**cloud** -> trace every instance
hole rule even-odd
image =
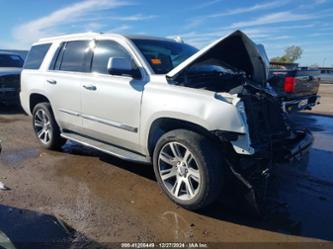
[[[309,37],[319,37],[328,36],[332,36],[333,34],[332,32],[318,32],[314,33],[308,34]]]
[[[115,28],[111,29],[110,29],[104,32],[107,33],[123,33],[123,32],[131,29],[132,27],[128,25],[122,25]]]
[[[190,44],[198,48],[201,48],[217,39],[227,35],[233,32],[235,30],[230,28],[224,28],[226,29],[221,29],[213,31],[207,32],[191,32],[175,35],[176,34],[168,36],[170,38],[174,38],[179,35],[183,38],[185,42]],[[264,29],[244,29],[243,32],[244,32],[253,39],[265,39],[271,37],[270,30]]]
[[[211,0],[213,1],[209,1],[195,6],[193,9],[202,9],[208,7],[217,3],[221,1],[219,0]]]
[[[84,30],[88,32],[100,30],[104,27],[104,25],[98,22],[91,22],[87,24],[86,24],[84,28],[86,29]]]
[[[151,15],[135,14],[137,15],[125,16],[112,16],[108,18],[112,20],[127,21],[137,21],[148,20],[153,19],[159,17],[155,15]],[[105,20],[105,18],[102,19]]]
[[[317,4],[322,4],[327,2],[327,0],[314,0],[314,3]]]
[[[21,25],[15,28],[12,33],[14,38],[18,44],[16,45],[24,46],[28,45],[42,37],[48,36],[61,33],[58,29],[60,25],[64,25],[70,23],[76,19],[82,17],[87,14],[98,11],[108,9],[112,9],[120,7],[128,4],[127,2],[116,0],[86,0],[73,4],[69,5],[61,9],[55,11],[46,16],[36,19]],[[94,26],[98,26],[95,22]]]
[[[236,15],[241,14],[253,12],[260,10],[264,10],[278,7],[286,4],[289,1],[273,1],[271,2],[259,3],[252,6],[245,7],[227,10],[227,11],[220,13],[213,14],[208,16],[214,18],[224,16]]]
[[[314,23],[310,23],[312,24],[304,24],[294,25],[290,25],[282,26],[274,27],[274,29],[280,29],[278,30],[285,29],[289,30],[292,29],[303,29],[312,28],[316,26]]]
[[[253,20],[237,22],[231,25],[232,28],[240,28],[244,27],[257,26],[270,24],[288,22],[298,21],[314,19],[318,18],[317,16],[310,14],[299,14],[293,13],[289,11],[285,11],[281,12],[273,13],[265,15]]]
[[[140,13],[131,15],[124,16],[110,15],[99,15],[95,13],[90,14],[92,15],[84,15],[84,16],[71,21],[71,22],[76,23],[95,22],[99,22],[106,23],[107,20],[111,20],[127,22],[132,22],[148,20],[153,19],[159,17],[156,15],[145,15]]]
[[[188,30],[199,26],[205,22],[205,18],[199,17],[200,18],[195,18],[190,20],[186,25],[185,23],[184,29],[187,29]]]
[[[319,28],[319,30],[324,31],[329,31],[333,30],[333,26],[329,26],[325,27]]]
[[[207,19],[223,17],[224,16],[229,16],[236,15],[253,12],[260,10],[265,10],[278,7],[286,4],[290,1],[288,0],[281,0],[277,1],[274,1],[266,3],[259,3],[252,6],[242,7],[240,8],[230,9],[226,11],[218,13],[201,16],[190,19],[188,23],[183,27],[186,29],[191,29],[199,26],[205,22],[207,21]]]
[[[284,40],[288,40],[294,37],[289,35],[285,35],[275,36],[269,35],[269,36],[261,38],[260,40],[261,42],[264,41],[275,41]]]

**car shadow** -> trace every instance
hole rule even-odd
[[[146,164],[138,165],[138,163],[126,161],[123,160],[115,157],[111,157],[110,155],[106,154],[102,154],[99,158],[100,160],[109,164],[115,165],[117,167],[135,174],[153,181],[157,181],[154,173],[153,166],[149,164]]]
[[[290,115],[289,116],[295,126],[301,128],[306,128],[314,132],[322,132],[326,133],[333,134],[333,125],[332,127],[333,121],[333,116],[329,115],[318,114],[303,112],[301,113],[294,113]]]
[[[326,240],[333,241],[333,232],[330,225],[333,224],[333,215],[331,211],[333,210],[333,173],[330,169],[331,179],[323,179],[310,170],[308,164],[313,163],[323,156],[327,151],[312,149],[312,152],[300,162],[299,161],[292,163],[275,165],[269,181],[265,200],[260,207],[260,214],[254,213],[253,207],[245,198],[245,196],[236,195],[237,189],[233,188],[231,194],[220,196],[219,200],[206,208],[197,212],[202,215],[225,221],[247,226],[291,235],[295,235]],[[148,165],[140,165],[122,160],[105,154],[98,156],[102,161],[135,174],[156,182],[152,166]],[[333,155],[332,153],[324,157],[326,163],[333,161]]]
[[[70,227],[59,219],[53,216],[25,209],[22,209],[4,205],[0,205],[0,248],[8,249],[53,248],[106,248],[96,242],[86,237],[86,236]]]
[[[319,174],[309,169],[309,165],[319,158],[308,158],[314,156],[310,154],[300,161],[292,163],[274,165],[268,185],[265,201],[262,205],[260,214],[256,215],[252,214],[249,203],[244,199],[237,199],[227,200],[227,202],[221,201],[212,205],[198,213],[217,219],[274,232],[333,241],[333,232],[331,228],[333,217],[331,210],[333,210],[333,179],[332,171],[330,168],[331,179],[327,178],[321,178]],[[312,150],[320,156],[327,151],[318,150]],[[331,153],[329,157],[325,158],[326,163],[333,160],[333,154]]]
[[[199,214],[221,220],[270,231],[288,234],[333,241],[333,230],[330,228],[333,223],[333,168],[329,167],[333,159],[333,129],[331,129],[333,122],[333,118],[319,116],[299,114],[293,117],[295,124],[300,127],[306,127],[313,131],[316,139],[316,144],[302,160],[289,163],[274,165],[269,182],[265,201],[261,206],[261,211],[260,215],[253,215],[253,210],[249,202],[242,198],[236,198],[234,194],[237,190],[233,188],[234,192],[229,195],[221,196],[219,201],[202,210],[198,211]],[[125,161],[97,151],[93,150],[95,155],[102,161],[131,172],[135,174],[153,181],[156,181],[153,170],[152,165],[139,165],[135,163]],[[81,153],[85,154],[88,152],[83,152],[78,148],[68,152]],[[320,144],[325,144],[325,149],[321,148]],[[325,134],[323,139],[319,134]]]
[[[312,131],[315,138],[315,142],[309,152],[299,161],[295,161],[288,163],[274,165],[268,186],[266,200],[262,208],[261,216],[251,216],[246,208],[247,204],[242,200],[234,200],[227,205],[223,203],[213,205],[205,210],[201,211],[202,214],[219,219],[244,225],[281,233],[296,235],[333,241],[333,232],[332,228],[333,220],[333,215],[331,211],[333,208],[333,168],[331,167],[333,159],[333,117],[322,115],[313,115],[306,113],[297,113],[290,116],[295,126],[299,128],[306,128]]]
[[[152,165],[146,164],[147,165],[142,165],[135,162],[126,161],[121,159],[102,152],[88,147],[71,141],[67,141],[65,145],[61,148],[62,152],[67,153],[72,155],[87,156],[91,156],[98,157],[101,161],[115,166],[124,170],[129,171],[135,174],[146,178],[150,180],[157,181],[154,174]]]

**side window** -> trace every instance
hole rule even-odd
[[[52,44],[42,44],[40,45],[36,45],[32,47],[27,57],[26,61],[24,65],[24,69],[39,69],[43,61],[45,56],[49,49],[51,45]]]
[[[65,46],[63,48],[63,52],[62,56],[58,56],[58,57],[62,57],[61,63],[59,69],[60,70],[67,71],[82,72],[86,72],[90,71],[91,54],[91,50],[89,46],[90,41],[70,41],[72,42],[67,42]],[[58,62],[57,60],[56,65]]]
[[[131,58],[131,56],[122,46],[117,43],[113,41],[107,40],[102,40],[97,42],[96,48],[94,50],[94,55],[92,65],[92,70],[90,71],[103,74],[109,74],[107,68],[108,61],[110,57],[120,57]]]

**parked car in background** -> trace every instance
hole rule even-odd
[[[15,53],[9,52],[0,52],[0,104],[4,104],[8,105],[19,104],[20,80],[20,75],[24,62],[21,56]]]
[[[289,112],[304,110],[309,110],[317,104],[319,103],[320,97],[318,93],[320,82],[320,70],[318,69],[299,68],[298,64],[288,63],[271,63],[269,81],[270,85],[276,92],[278,97],[281,101],[283,110]]]
[[[323,68],[319,68],[321,72],[320,79],[321,77],[321,83],[326,84],[333,84],[333,68],[331,67],[325,67],[327,68],[321,67]]]
[[[33,129],[41,145],[49,149],[58,149],[69,139],[124,159],[144,163],[152,163],[156,177],[162,189],[171,200],[188,209],[199,209],[211,203],[218,198],[222,189],[236,189],[230,185],[230,178],[235,178],[255,198],[257,189],[254,185],[267,177],[272,157],[287,159],[302,154],[312,144],[312,134],[306,131],[293,129],[279,102],[267,87],[268,65],[253,41],[239,30],[226,37],[218,40],[200,51],[189,45],[169,39],[143,36],[130,36],[90,33],[56,37],[43,39],[33,45],[29,54],[22,72],[21,101],[23,108],[33,119]]]
[[[10,53],[18,55],[19,55],[24,61],[29,51],[25,50],[9,49],[0,49],[0,53],[6,52],[4,53]]]

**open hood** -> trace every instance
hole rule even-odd
[[[265,84],[267,81],[269,61],[268,60],[263,46],[257,46],[250,38],[240,31],[236,31],[231,34],[212,43],[187,59],[172,70],[166,75],[170,79],[176,80],[179,75],[196,63],[203,63],[207,61],[219,61],[223,63],[246,73],[247,77],[260,84]]]

